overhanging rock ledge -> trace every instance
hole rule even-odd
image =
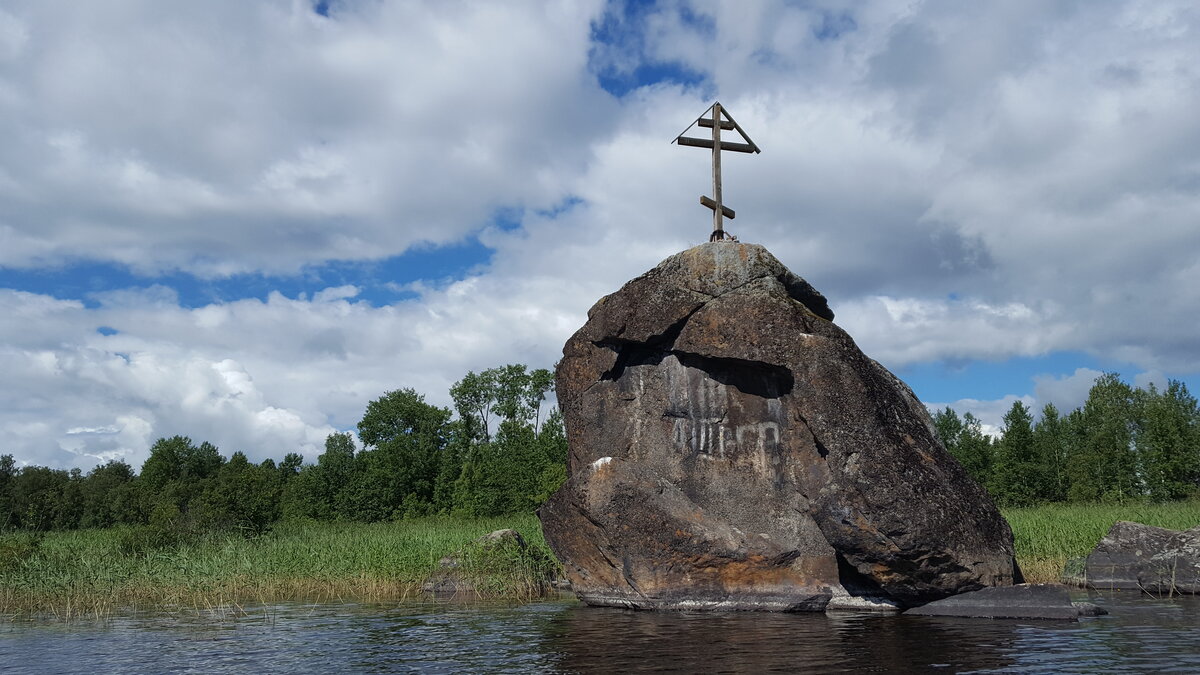
[[[568,480],[539,511],[547,541],[562,561],[576,594],[588,604],[645,608],[820,610],[830,607],[904,607],[983,587],[1012,584],[1016,575],[1011,531],[985,492],[940,445],[926,410],[901,381],[861,352],[848,334],[835,325],[825,297],[758,245],[721,241],[697,246],[674,256],[595,304],[586,323],[567,343],[557,371],[557,393],[569,436]]]

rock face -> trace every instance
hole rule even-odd
[[[950,597],[907,610],[904,614],[914,616],[964,617],[1002,619],[1043,619],[1076,620],[1082,616],[1099,616],[1107,614],[1106,610],[1088,602],[1072,602],[1065,586],[1054,584],[1023,584],[1015,586],[986,588]]]
[[[758,245],[716,241],[679,253],[599,302],[589,311],[589,320],[567,343],[557,371],[557,393],[570,447],[567,482],[540,511],[544,532],[579,597],[590,604],[647,608],[822,610],[835,598],[860,597],[873,606],[915,604],[982,587],[1013,584],[1015,574],[1011,532],[986,494],[941,447],[926,410],[902,382],[859,350],[849,335],[835,325],[825,298]]]
[[[1067,582],[1098,589],[1140,590],[1155,594],[1185,593],[1200,593],[1200,526],[1184,531],[1171,530],[1125,521],[1117,521],[1083,563],[1082,573],[1071,576]]]

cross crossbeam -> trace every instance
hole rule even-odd
[[[725,150],[746,153],[758,153],[762,152],[719,102],[715,102],[711,107],[678,136],[674,139],[674,143],[683,146],[707,148],[712,150],[713,198],[701,196],[700,203],[713,211],[713,230],[709,241],[719,241],[726,237],[723,222],[724,218],[734,219],[736,213],[722,203],[721,168],[721,151]],[[683,135],[694,126],[712,129],[711,139],[687,137]],[[744,143],[722,141],[721,130],[736,131]]]

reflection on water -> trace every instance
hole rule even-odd
[[[562,666],[567,670],[597,670],[603,672],[622,672],[653,664],[668,665],[690,673],[725,669],[738,672],[794,672],[798,669],[868,671],[903,663],[927,663],[928,648],[920,646],[938,638],[926,626],[890,617],[855,614],[746,615],[656,614],[584,609],[566,613],[561,645],[556,649],[563,655]],[[993,662],[985,658],[972,664],[980,667]]]
[[[102,622],[0,624],[0,671],[18,673],[186,672],[600,672],[903,672],[912,670],[1042,672],[1200,670],[1200,598],[1153,599],[1126,594],[1091,596],[1113,614],[1079,622],[1003,621],[882,616],[860,614],[658,613],[589,608],[568,600],[519,605],[406,604],[401,606],[289,604],[255,608],[240,616],[126,616]]]

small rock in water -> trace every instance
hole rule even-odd
[[[826,298],[760,246],[719,240],[679,253],[595,304],[586,323],[567,343],[555,377],[569,442],[568,481],[539,511],[546,537],[579,597],[589,604],[647,608],[798,610],[906,606],[988,586],[1012,584],[1016,574],[1011,531],[986,493],[941,446],[927,411],[905,384],[859,350],[852,338],[834,323]]]
[[[524,549],[527,545],[522,535],[516,530],[507,528],[494,531],[483,536],[476,540],[477,543],[489,544],[491,545],[500,544],[511,542],[519,548]]]
[[[852,595],[835,586],[833,595],[826,606],[826,611],[842,611],[892,613],[901,611],[903,607],[895,601],[884,598],[867,595]]]
[[[438,594],[470,593],[476,590],[474,584],[463,576],[460,571],[463,552],[459,552],[440,559],[438,567],[422,585],[422,591]],[[481,548],[490,548],[510,544],[521,550],[525,549],[527,545],[521,534],[514,529],[500,529],[478,538],[468,545]]]
[[[1006,619],[1043,619],[1076,620],[1081,616],[1097,616],[1108,612],[1090,602],[1071,602],[1066,586],[1055,584],[1022,584],[1017,586],[987,588],[957,595],[907,610],[904,614],[910,616],[931,616]]]

